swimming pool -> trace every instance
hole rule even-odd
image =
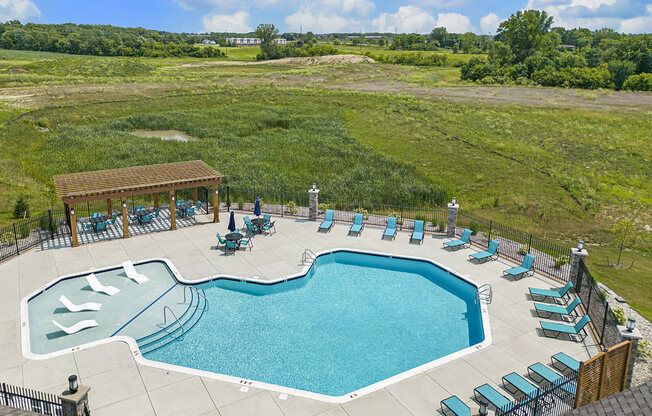
[[[477,285],[428,260],[408,258],[347,250],[335,250],[320,254],[305,273],[272,283],[224,277],[215,278],[192,286],[198,290],[186,290],[186,285],[176,284],[154,303],[160,308],[150,307],[120,329],[115,335],[139,339],[142,356],[149,364],[175,369],[186,368],[199,375],[214,374],[230,381],[247,380],[283,391],[322,399],[354,397],[476,350],[490,344],[486,308],[476,303]],[[176,314],[188,328],[181,337],[178,330],[171,342],[150,347],[142,337],[152,333],[165,333],[161,328],[160,305],[167,303],[176,305]],[[153,262],[148,266],[162,290],[169,279],[183,280],[171,263],[163,270]],[[194,292],[196,301],[181,302],[181,295],[190,297]],[[139,273],[145,265],[137,265]]]

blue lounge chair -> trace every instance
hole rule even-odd
[[[528,376],[533,380],[540,384],[544,384],[548,386],[561,386],[562,389],[568,393],[574,395],[576,390],[576,384],[573,382],[569,382],[566,378],[539,362],[538,362],[528,367]]]
[[[468,245],[470,247],[471,244],[470,239],[472,232],[470,229],[465,229],[460,239],[447,242],[443,242],[444,247],[449,247],[453,249],[458,249],[456,248],[464,247]]]
[[[508,275],[513,276],[516,281],[523,277],[529,275],[533,275],[534,271],[533,264],[536,258],[536,257],[530,254],[526,254],[524,258],[521,266],[517,266],[504,271],[502,275]]]
[[[364,226],[363,221],[364,217],[362,213],[356,213],[354,216],[354,222],[350,228],[349,230],[349,234],[353,232],[353,233],[357,233],[358,237],[359,236]]]
[[[500,242],[496,240],[491,240],[487,250],[482,252],[474,253],[469,255],[470,259],[475,259],[483,262],[489,260],[487,259],[495,260],[499,258],[497,250]]]
[[[518,399],[517,395],[521,395],[528,399],[532,399],[536,398],[539,393],[539,388],[528,381],[520,375],[514,372],[502,377],[503,387]]]
[[[318,231],[321,230],[325,230],[330,231],[333,224],[334,210],[328,209],[325,212],[325,218],[323,222],[319,225]]]
[[[247,245],[250,249],[253,247],[253,242],[252,237],[250,237],[246,239],[242,239],[240,242],[240,246],[244,246],[246,250]]]
[[[493,405],[497,409],[499,409],[503,411],[507,411],[512,409],[514,405],[511,400],[506,397],[488,384],[486,383],[474,389],[474,398],[478,403],[487,405],[488,404]]]
[[[412,234],[410,238],[410,242],[415,241],[419,241],[420,245],[423,241],[423,237],[424,221],[422,220],[415,220],[414,223],[414,229]]]
[[[220,243],[224,245],[226,245],[226,240],[223,239],[219,233],[217,233],[216,236],[218,240],[218,244],[217,246],[218,248]]]
[[[529,288],[530,294],[534,300],[538,300],[534,297],[536,296],[541,297],[541,302],[548,298],[556,300],[562,300],[568,295],[570,290],[573,286],[572,282],[568,281],[564,287],[558,290],[549,290],[534,288]]]
[[[580,297],[575,297],[566,307],[562,306],[549,304],[535,303],[534,304],[535,309],[539,317],[548,319],[554,315],[559,315],[562,317],[568,315],[573,321],[575,316],[578,316],[576,312],[573,316],[573,314],[576,308],[582,303]],[[546,315],[542,316],[542,313]]]
[[[396,225],[397,221],[396,217],[388,217],[387,224],[386,228],[383,234],[383,238],[388,237],[394,239],[396,234]]]
[[[226,240],[226,249],[229,250],[229,249],[236,250],[238,249],[238,245],[236,242],[228,240]]]
[[[276,231],[275,226],[275,221],[271,221],[264,224],[263,229],[265,231],[270,231],[271,229],[275,229],[273,230]]]
[[[551,363],[554,368],[560,366],[562,367],[561,371],[564,372],[576,373],[579,372],[580,362],[562,352],[556,354],[551,357]]]
[[[572,339],[576,336],[575,341],[582,342],[587,335],[585,328],[587,324],[591,322],[589,315],[584,315],[576,324],[572,325],[543,321],[539,321],[545,336],[549,336],[554,335],[555,338],[559,338],[563,334],[567,334]]]
[[[471,411],[469,407],[465,404],[456,396],[452,396],[446,399],[445,399],[440,402],[442,415],[446,416],[447,414],[446,410],[453,413],[456,416],[471,416]]]

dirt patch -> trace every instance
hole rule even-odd
[[[210,61],[198,63],[188,63],[180,65],[183,67],[220,66],[243,66],[250,65],[281,64],[293,64],[316,65],[342,64],[371,63],[376,63],[373,59],[366,56],[353,54],[343,54],[341,55],[332,55],[309,57],[284,58],[280,59],[264,61]]]
[[[7,72],[11,74],[20,74],[27,73],[29,72],[25,69],[21,67],[16,67],[14,68],[10,68]]]

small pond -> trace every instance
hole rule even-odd
[[[141,137],[152,137],[159,138],[162,140],[173,140],[181,142],[185,142],[197,140],[197,138],[189,135],[183,131],[177,130],[154,130],[138,129],[129,133]]]

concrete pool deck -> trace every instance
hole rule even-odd
[[[58,249],[33,250],[0,265],[0,381],[58,394],[65,389],[68,375],[78,374],[82,383],[91,387],[89,401],[94,415],[265,415],[294,416],[431,415],[438,411],[440,400],[454,394],[469,404],[477,415],[477,406],[472,398],[474,388],[486,382],[498,387],[502,376],[514,371],[525,375],[527,366],[538,361],[549,363],[551,355],[563,351],[581,361],[598,352],[590,336],[582,343],[546,338],[537,330],[539,318],[533,313],[532,301],[526,296],[528,286],[546,288],[560,284],[538,275],[514,281],[501,277],[502,271],[514,264],[501,259],[480,265],[468,261],[469,248],[452,252],[441,248],[446,237],[427,235],[422,245],[409,244],[409,233],[399,232],[394,241],[380,239],[383,229],[366,227],[360,237],[347,236],[348,225],[336,224],[330,233],[317,233],[317,223],[301,219],[277,218],[275,234],[255,236],[253,249],[226,255],[222,249],[216,249],[216,231],[225,234],[227,223],[225,216],[220,224],[209,223],[170,231]],[[292,396],[283,399],[275,392],[177,372],[136,364],[128,345],[123,342],[114,342],[45,360],[27,360],[21,353],[19,304],[22,298],[59,276],[115,265],[129,259],[136,261],[158,257],[170,259],[185,279],[198,280],[208,276],[222,274],[273,279],[296,273],[302,269],[301,256],[306,247],[316,252],[336,248],[349,248],[430,258],[481,284],[490,283],[493,288],[493,302],[488,305],[493,344],[484,349],[340,405]],[[236,214],[238,224],[242,223],[241,216]]]

